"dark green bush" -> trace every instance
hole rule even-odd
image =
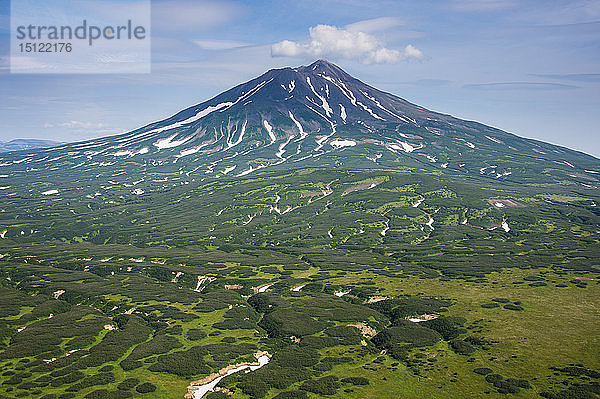
[[[341,341],[339,339],[331,337],[313,336],[307,336],[302,339],[299,345],[302,347],[309,347],[317,349],[321,349],[327,347],[331,347],[336,346],[341,344]]]
[[[321,372],[328,371],[332,370],[334,364],[321,362],[312,367],[315,368],[313,369]]]
[[[264,381],[272,387],[278,389],[286,389],[292,384],[305,380],[311,376],[311,372],[307,369],[301,366],[289,367],[274,365],[268,368],[266,366],[259,370],[262,373],[255,372],[257,377]]]
[[[481,337],[473,336],[469,336],[464,338],[464,341],[474,346],[485,347],[483,346],[487,345],[491,344],[491,342]]]
[[[445,308],[451,305],[452,301],[431,298],[406,297],[408,298],[390,299],[381,301],[368,305],[369,307],[382,313],[389,317],[393,321],[409,316],[432,313],[437,313],[445,311]]]
[[[556,367],[552,367],[549,369],[562,373],[566,374],[572,377],[579,377],[584,376],[596,379],[600,379],[600,372],[585,368],[583,365],[576,365],[572,366],[568,366],[561,368]]]
[[[181,347],[182,345],[177,338],[168,335],[160,334],[153,337],[150,341],[144,342],[137,346],[125,360],[133,361],[145,358],[154,355],[162,354]]]
[[[505,394],[509,394],[518,393],[522,387],[522,389],[530,389],[531,387],[530,383],[526,380],[510,378],[506,379],[501,375],[497,374],[488,374],[485,378],[486,381],[491,384],[496,388],[499,393]]]
[[[493,384],[496,382],[501,381],[505,378],[502,375],[498,374],[488,374],[485,378],[486,382]]]
[[[507,378],[505,381],[510,384],[520,388],[527,389],[531,389],[531,385],[528,380],[521,379]]]
[[[22,383],[23,379],[22,375],[16,374],[14,375],[13,375],[7,380],[3,382],[3,384],[12,385],[16,385]]]
[[[101,385],[106,385],[111,383],[115,381],[115,378],[112,372],[106,372],[100,373],[94,375],[90,375],[85,377],[79,382],[67,388],[67,391],[78,391],[92,386]]]
[[[555,393],[545,392],[541,392],[540,396],[547,399],[596,399],[600,393],[600,383],[591,383],[589,384],[577,384],[572,385],[566,389]]]
[[[117,385],[117,389],[122,390],[128,390],[133,389],[137,384],[138,386],[139,380],[136,378],[128,378]]]
[[[540,287],[547,286],[548,284],[544,282],[543,282],[539,281],[541,282],[536,282],[529,284],[527,284],[531,287]]]
[[[472,370],[474,371],[473,372],[477,374],[483,375],[487,375],[492,373],[493,371],[489,368],[476,368]]]
[[[239,383],[238,386],[242,391],[243,393],[248,395],[252,398],[261,398],[266,395],[270,388],[268,384],[258,379],[254,378],[250,378]]]
[[[493,302],[489,303],[485,303],[480,306],[483,308],[487,308],[489,309],[494,308],[498,308],[501,306],[497,303]]]
[[[504,308],[509,310],[518,311],[523,311],[524,309],[523,307],[511,304],[506,304],[508,305],[504,305]]]
[[[78,381],[82,379],[87,376],[82,372],[78,370],[77,370],[69,374],[56,378],[51,381],[51,385],[54,387],[64,385],[62,384],[67,384],[72,383]]]
[[[127,359],[122,360],[119,364],[124,371],[130,371],[143,366],[143,362],[138,360],[133,360],[129,358],[125,358]]]
[[[457,317],[441,317],[420,323],[421,326],[426,327],[438,332],[444,340],[451,340],[456,338],[460,335],[466,332],[466,329],[460,328],[466,321],[466,319]]]
[[[197,346],[185,351],[180,351],[165,355],[159,356],[157,362],[153,364],[149,367],[149,370],[155,372],[166,372],[181,376],[182,377],[190,377],[199,374],[207,374],[211,372],[211,370],[205,362],[204,359],[204,355],[208,354],[206,348]]]
[[[361,333],[356,327],[348,326],[337,326],[328,328],[323,332],[330,337],[335,337],[340,340],[340,344],[345,345],[357,345],[361,343],[362,337]]]
[[[143,394],[146,393],[154,392],[156,390],[156,386],[149,382],[144,382],[136,387],[136,391]]]
[[[309,380],[302,383],[299,388],[303,390],[322,395],[334,395],[337,391],[340,386],[340,384],[337,377],[333,376],[328,376],[313,380]]]
[[[164,333],[170,335],[181,335],[183,331],[183,329],[181,325],[175,325],[173,326],[172,326],[165,328]]]
[[[194,329],[196,328],[188,330],[187,334],[186,334],[188,339],[193,340],[199,340],[204,338],[208,335],[207,334],[204,330],[200,329]]]
[[[31,381],[26,381],[17,386],[18,389],[27,390],[31,390],[34,388],[38,387],[38,386],[35,382]],[[46,385],[48,385],[47,383]]]
[[[269,365],[271,369],[271,364],[283,367],[309,367],[314,365],[319,361],[320,357],[319,353],[315,350],[311,348],[301,348],[295,345],[289,345],[276,352],[273,356]]]
[[[520,389],[516,386],[508,382],[508,380],[503,380],[497,382],[493,384],[497,389],[498,392],[504,394],[513,394],[518,393]]]
[[[203,398],[208,399],[229,399],[230,397],[230,396],[223,392],[217,391],[215,392],[208,392],[208,394]]]
[[[202,302],[195,305],[193,309],[202,312],[211,312],[213,311],[227,308],[230,304],[232,305],[241,302],[241,298],[239,294],[231,290],[215,290],[202,295]]]
[[[169,281],[172,279],[172,275],[170,270],[164,267],[160,266],[151,266],[147,268],[147,271],[149,276],[156,279],[160,281]]]
[[[356,385],[369,385],[369,383],[370,383],[368,379],[364,377],[348,377],[346,378],[341,379],[341,383],[346,383]]]
[[[314,334],[323,330],[327,327],[327,323],[315,320],[306,313],[294,310],[286,309],[274,311],[265,315],[259,324],[262,328],[266,330],[270,337],[287,337],[292,336],[301,337]]]
[[[372,342],[379,348],[390,348],[395,344],[406,343],[416,347],[433,345],[441,339],[441,335],[437,332],[428,328],[418,325],[421,323],[413,323],[409,321],[402,320],[398,320],[395,326],[387,328],[376,335],[372,338]]]
[[[304,391],[284,391],[275,396],[273,399],[308,399],[308,394]]]
[[[272,296],[262,293],[258,293],[248,298],[247,302],[254,308],[256,312],[260,313],[264,313],[273,310],[277,303],[272,300]]]
[[[449,342],[449,343],[454,352],[461,355],[468,355],[472,354],[476,350],[470,343],[466,342],[463,340],[456,339]]]
[[[133,315],[118,322],[123,326],[116,330],[109,331],[101,342],[90,349],[88,355],[83,357],[76,362],[77,368],[84,368],[98,366],[111,361],[115,361],[125,354],[130,347],[146,340],[152,330],[143,319]]]

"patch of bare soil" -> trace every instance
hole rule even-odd
[[[376,330],[369,326],[365,323],[363,322],[359,322],[361,323],[354,323],[348,324],[346,325],[354,327],[358,329],[359,329],[362,335],[369,338],[374,336],[377,334]]]
[[[488,203],[498,209],[510,208],[514,208],[525,207],[525,205],[513,200],[488,200]]]
[[[370,296],[370,297],[362,303],[366,304],[370,304],[375,303],[389,299],[388,297],[384,296]]]
[[[342,194],[343,196],[348,194],[352,192],[364,190],[373,188],[380,184],[385,180],[380,178],[378,179],[374,179],[370,181],[368,181],[362,184],[351,187],[345,190]]]

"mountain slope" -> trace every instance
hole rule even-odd
[[[55,147],[63,143],[51,140],[29,139],[15,139],[8,141],[0,141],[0,152],[18,151],[34,149],[42,148]]]
[[[171,173],[217,178],[226,175],[245,176],[266,168],[273,170],[303,167],[328,166],[364,169],[389,169],[403,172],[440,174],[463,178],[481,178],[505,181],[509,184],[533,184],[570,186],[585,189],[597,189],[600,161],[594,157],[562,147],[524,138],[481,124],[430,111],[391,94],[380,91],[352,77],[336,66],[323,59],[308,66],[270,70],[257,78],[237,86],[207,101],[184,110],[168,118],[124,134],[27,153],[9,154],[0,157],[0,165],[9,177],[24,175],[46,178],[73,169],[73,173],[83,176],[95,175],[102,176],[124,172],[137,182],[139,175]]]

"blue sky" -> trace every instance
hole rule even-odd
[[[0,140],[19,138],[39,138],[73,141],[120,133],[163,118],[275,67],[305,65],[320,57],[332,61],[360,80],[430,109],[485,123],[519,135],[562,145],[600,157],[600,0],[543,1],[511,0],[367,1],[363,0],[299,1],[254,1],[152,0],[152,73],[136,75],[18,75],[9,73],[9,0],[0,0]]]

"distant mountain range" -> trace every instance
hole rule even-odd
[[[483,178],[515,184],[561,184],[576,185],[585,189],[596,188],[600,171],[600,160],[580,152],[535,140],[527,139],[478,123],[431,111],[361,82],[330,62],[319,60],[310,65],[292,68],[273,69],[254,79],[224,92],[209,100],[186,109],[168,118],[124,134],[59,146],[54,148],[4,156],[0,163],[17,171],[33,170],[39,173],[61,173],[66,168],[77,168],[78,172],[93,175],[127,169],[140,172],[177,173],[207,177],[244,176],[262,171],[304,167],[337,167],[359,169],[386,169],[404,172],[433,174],[464,178]]]
[[[0,141],[0,152],[17,151],[32,149],[54,147],[63,143],[51,140],[31,139],[15,139],[8,141]]]

